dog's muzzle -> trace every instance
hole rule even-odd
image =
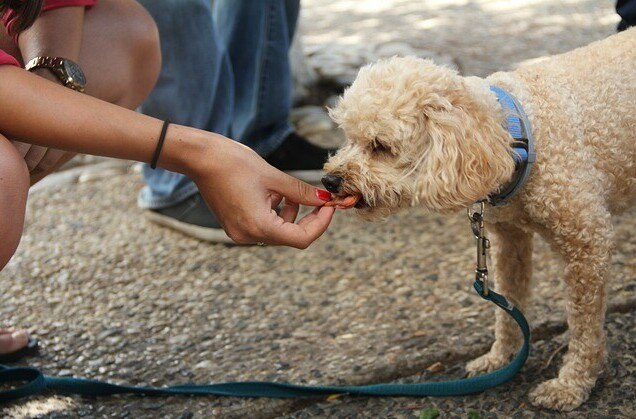
[[[335,175],[328,174],[321,178],[322,183],[327,190],[332,193],[339,193],[341,190],[343,182],[343,178],[339,176]]]
[[[344,186],[344,179],[340,176],[332,174],[328,174],[322,177],[321,181],[324,186],[328,191],[336,196],[334,199],[338,200],[339,198],[341,200],[347,197],[355,196],[356,198],[355,204],[353,206],[356,208],[361,209],[369,206],[359,192],[355,192],[349,191]],[[336,206],[341,203],[336,202]],[[345,193],[347,195],[340,196]]]

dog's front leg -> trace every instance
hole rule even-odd
[[[494,272],[496,291],[502,294],[515,305],[523,311],[529,296],[529,289],[532,272],[532,263],[533,233],[524,231],[513,225],[509,224],[498,223],[493,225],[488,225],[488,231],[493,242]],[[484,355],[468,363],[466,368],[470,375],[476,375],[480,373],[492,371],[504,366],[519,348],[522,336],[514,320],[502,310],[496,309],[495,341],[490,351]]]
[[[613,242],[613,230],[609,214],[601,203],[591,203],[583,207],[580,213],[575,212],[574,200],[568,208],[561,208],[561,212],[550,227],[550,232],[547,237],[560,252],[566,263],[565,279],[567,286],[567,319],[570,332],[569,348],[557,378],[549,380],[541,384],[530,393],[530,399],[534,404],[558,410],[568,411],[577,407],[587,399],[603,367],[606,353],[606,335],[604,329],[604,322],[606,306],[606,285]]]

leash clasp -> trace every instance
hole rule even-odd
[[[485,205],[484,201],[480,201],[476,205],[480,206],[475,210],[475,204],[467,209],[468,217],[471,223],[471,228],[477,244],[477,262],[475,272],[475,278],[483,283],[483,296],[487,296],[489,291],[488,284],[487,254],[490,247],[490,243],[485,234],[484,218],[485,210]]]

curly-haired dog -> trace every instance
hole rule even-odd
[[[487,223],[493,236],[496,288],[521,308],[527,307],[532,269],[533,234],[538,231],[564,259],[568,297],[567,312],[570,335],[569,350],[557,377],[540,384],[529,395],[534,404],[560,410],[572,410],[587,399],[604,364],[606,339],[603,325],[606,307],[606,286],[613,239],[611,215],[630,207],[636,199],[636,27],[606,39],[513,72],[498,72],[487,78],[461,77],[454,71],[417,58],[391,58],[363,68],[330,115],[346,132],[347,142],[326,164],[325,186],[347,207],[358,200],[344,197],[362,196],[355,208],[366,219],[385,217],[401,208],[416,205],[441,213],[463,209],[495,192],[513,176],[512,138],[504,126],[504,112],[490,86],[500,86],[518,99],[530,119],[535,142],[536,160],[526,186],[506,205],[487,210]],[[509,316],[499,311],[496,318],[495,341],[489,353],[468,363],[467,370],[473,374],[494,370],[504,365],[518,348],[521,337]]]

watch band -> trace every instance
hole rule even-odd
[[[45,68],[50,70],[60,81],[64,86],[76,91],[83,92],[83,89],[79,88],[72,83],[70,83],[68,76],[64,70],[65,60],[64,58],[58,57],[38,56],[29,61],[25,66],[26,71],[32,71],[39,68]]]
[[[52,70],[58,77],[63,75],[61,71],[61,67],[63,66],[63,59],[59,58],[40,56],[41,57],[36,57],[31,60],[24,66],[27,71],[31,71],[38,68],[46,68]]]

